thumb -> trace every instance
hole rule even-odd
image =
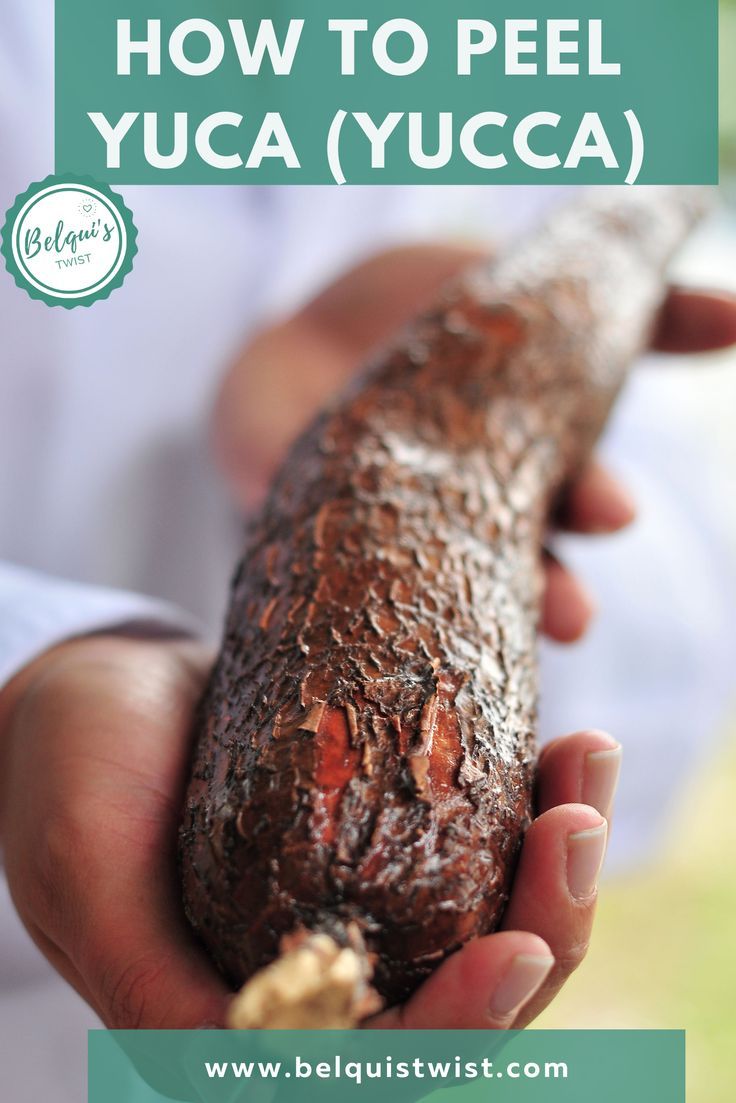
[[[10,789],[6,851],[9,880],[21,917],[50,958],[92,1005],[108,1028],[196,1027],[204,1021],[221,1022],[228,990],[190,931],[184,914],[176,860],[176,836],[189,743],[192,710],[204,676],[190,648],[98,639],[69,644],[63,655],[50,662],[19,710],[12,735],[13,784]]]
[[[165,883],[159,870],[148,884],[137,883],[125,886],[118,905],[111,901],[102,901],[95,895],[84,944],[73,956],[73,961],[107,1027],[115,1029],[194,1029],[204,1025],[223,1026],[229,990],[190,933],[175,903],[174,886]]]

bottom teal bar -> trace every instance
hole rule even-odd
[[[438,1103],[685,1103],[685,1036],[683,1031],[310,1031],[93,1031],[89,1034],[89,1103],[152,1103],[164,1099],[216,1103],[370,1103],[409,1103],[432,1094]]]

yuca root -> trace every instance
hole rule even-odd
[[[280,956],[248,981],[232,1002],[226,1023],[230,1029],[352,1029],[368,1016],[382,1008],[382,1000],[369,984],[373,971],[371,956],[366,951],[356,927],[348,932],[350,945],[340,946],[331,936],[303,931],[282,938]]]
[[[536,641],[541,597],[540,558],[549,520],[561,492],[586,461],[633,360],[647,345],[665,292],[664,267],[702,211],[700,191],[642,188],[596,193],[554,216],[546,227],[499,260],[460,279],[317,418],[293,448],[251,530],[233,586],[222,648],[198,715],[196,745],[179,837],[186,914],[223,974],[237,987],[279,956],[280,935],[301,929],[343,941],[347,925],[354,923],[377,960],[371,983],[389,1005],[401,1003],[460,946],[497,928],[505,909],[524,832],[532,817],[537,725]]]

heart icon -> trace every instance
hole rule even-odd
[[[89,203],[83,205],[83,211],[86,213],[90,213],[92,210],[92,205],[93,204]]]

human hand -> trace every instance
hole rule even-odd
[[[229,992],[192,935],[183,914],[175,859],[176,837],[189,754],[191,717],[212,660],[208,651],[190,642],[91,637],[64,644],[41,658],[10,684],[0,699],[0,736],[3,752],[2,830],[10,888],[21,918],[44,954],[111,1028],[186,1028],[223,1024]],[[455,1028],[524,1025],[544,1007],[585,953],[595,904],[595,886],[618,767],[619,749],[609,737],[591,731],[559,740],[545,749],[540,760],[537,805],[539,815],[527,833],[502,932],[472,942],[446,962],[401,1009],[393,1008],[372,1020],[372,1027]]]
[[[8,881],[18,912],[38,947],[110,1028],[194,1028],[204,1022],[221,1022],[229,992],[193,936],[183,915],[177,872],[176,843],[190,750],[192,716],[213,658],[208,651],[193,642],[96,636],[74,640],[53,649],[15,678],[0,696],[0,822]]]
[[[256,336],[224,379],[213,418],[213,448],[238,502],[249,510],[259,503],[292,439],[326,401],[340,388],[372,351],[433,298],[443,284],[469,265],[484,258],[477,249],[440,245],[426,245],[394,250],[371,259],[338,280],[292,318]],[[727,295],[673,288],[664,306],[653,339],[653,349],[668,353],[703,352],[736,344],[736,299]],[[616,532],[634,520],[635,506],[628,492],[595,458],[564,495],[556,520],[561,529],[587,534]],[[573,642],[583,635],[594,613],[594,601],[582,583],[549,553],[543,562],[545,580],[541,630],[559,642]]]
[[[191,713],[202,688],[211,656],[193,644],[97,637],[67,643],[35,662],[0,695],[0,778],[4,791],[0,802],[8,875],[15,902],[30,931],[50,960],[111,1026],[195,1026],[203,1021],[222,1022],[228,990],[191,936],[182,913],[173,851],[189,752]],[[448,984],[446,1006],[457,989],[457,971],[472,966],[477,953],[480,983],[483,979],[480,960],[487,961],[490,972],[531,946],[527,936],[536,934],[546,939],[558,963],[524,1015],[564,976],[570,953],[548,936],[542,921],[536,927],[528,886],[539,876],[543,888],[548,867],[559,871],[560,839],[595,827],[590,812],[555,808],[530,829],[506,922],[507,930],[493,937],[492,951],[480,939],[450,961],[428,982],[429,987]],[[728,345],[736,336],[736,309],[730,299],[674,292],[665,310],[656,343],[663,348],[693,349]],[[583,531],[611,531],[625,522],[607,476],[593,467],[570,492],[564,524]],[[557,785],[554,804],[581,800],[581,769],[574,775],[562,750],[548,751],[541,764],[541,811],[550,805],[544,786]],[[545,625],[552,634],[570,636],[572,597],[560,602],[563,585],[576,586],[560,568],[548,567]],[[562,633],[555,613],[555,586],[558,604],[566,607],[568,628]],[[405,1015],[427,1006],[417,995]],[[558,855],[558,866],[536,857],[540,853]],[[526,932],[519,943],[510,922]],[[552,571],[565,582],[548,582]],[[560,884],[548,886],[551,899]]]

